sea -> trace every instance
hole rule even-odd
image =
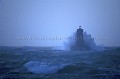
[[[0,79],[120,79],[120,47],[105,47],[104,46],[105,50],[97,51],[93,50],[81,51],[72,51],[68,50],[58,49],[54,47],[48,47],[30,46],[0,46]]]

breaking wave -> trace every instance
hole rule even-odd
[[[27,63],[24,65],[25,69],[26,67],[28,71],[33,73],[42,74],[50,74],[55,73],[59,70],[63,68],[65,68],[63,67],[67,65],[63,64],[56,64],[56,65],[48,63],[36,61],[31,61]]]
[[[84,39],[83,37],[84,41],[84,45],[88,48],[87,50],[101,51],[105,50],[103,46],[104,45],[96,45],[96,44],[93,37],[92,38],[91,34],[86,33],[88,32],[83,32]],[[70,38],[74,38],[72,39],[70,39],[64,42],[64,48],[67,50],[72,50],[74,48],[73,46],[76,44],[76,39],[74,39],[76,37],[76,32],[74,33],[70,36]],[[72,49],[71,49],[71,48],[72,48]]]

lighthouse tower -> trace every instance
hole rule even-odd
[[[76,37],[76,43],[75,47],[76,45],[76,50],[81,50],[85,49],[84,41],[83,37],[84,38],[83,34],[83,30],[80,25],[78,30],[77,28]]]
[[[78,30],[77,28],[76,35],[75,48],[75,50],[84,50],[85,48],[84,41],[83,37],[84,38],[83,34],[83,30],[80,25]]]

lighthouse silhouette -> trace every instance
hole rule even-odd
[[[77,28],[76,37],[76,50],[83,50],[85,48],[84,43],[84,39],[82,38],[84,38],[83,34],[83,30],[80,25],[78,30]]]
[[[85,42],[84,41],[84,37],[83,33],[84,31],[81,27],[80,25],[76,32],[75,37],[76,38],[74,43],[71,47],[72,50],[86,50]]]

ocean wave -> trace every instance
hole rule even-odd
[[[55,64],[57,65],[54,64],[42,62],[36,61],[31,61],[27,63],[24,65],[25,69],[26,67],[28,71],[33,73],[40,74],[50,74],[55,73],[59,70],[63,68],[65,68],[63,67],[67,65],[63,64]]]

